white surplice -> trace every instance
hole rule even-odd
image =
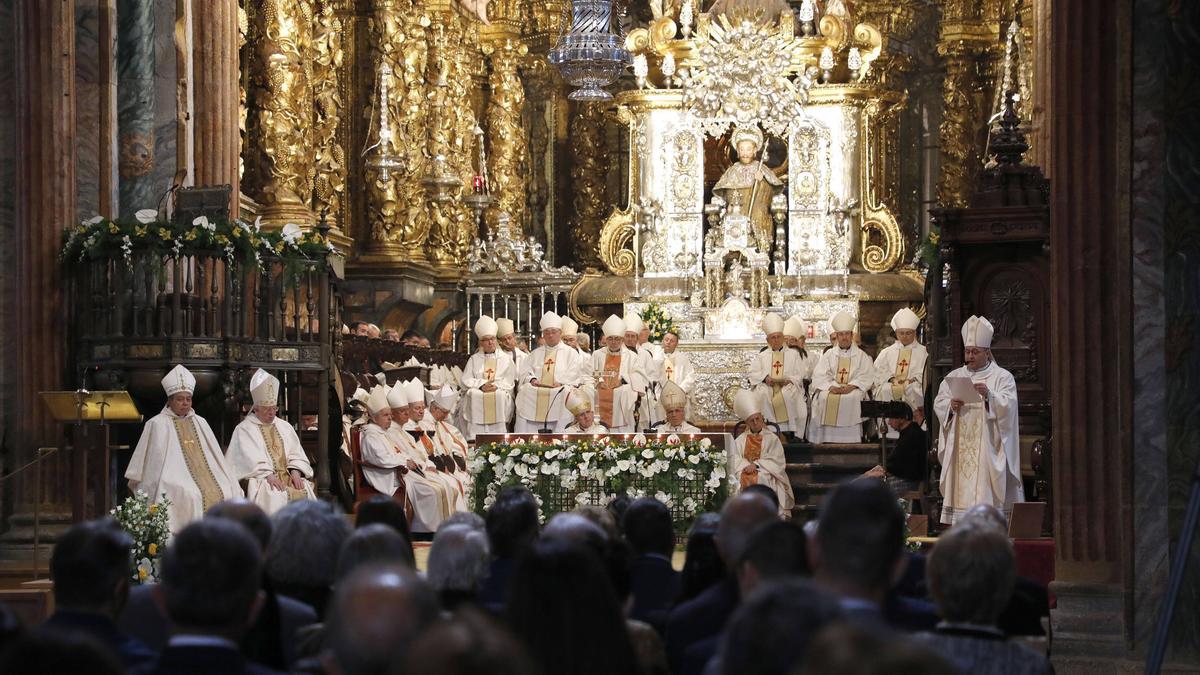
[[[875,381],[873,391],[874,399],[880,401],[904,401],[908,396],[923,399],[925,370],[928,357],[927,348],[915,341],[906,347],[897,341],[882,350],[875,361]],[[903,382],[890,382],[896,378],[902,378]]]
[[[525,360],[524,366],[517,379],[516,414],[515,433],[532,433],[544,427],[554,430],[568,423],[573,417],[565,407],[570,389],[580,385],[582,363],[576,350],[561,343],[553,347],[545,346],[536,348]],[[553,369],[553,382],[545,381],[551,362]],[[531,380],[536,380],[543,384],[554,384],[549,387],[530,385]]]
[[[813,392],[808,438],[812,443],[857,443],[862,441],[862,424],[861,404],[869,392],[874,382],[874,365],[869,356],[853,343],[849,349],[843,350],[835,346],[823,353],[815,365],[811,387]],[[829,388],[847,384],[856,387],[851,393],[839,395],[830,395]]]
[[[781,517],[790,519],[792,509],[795,504],[793,491],[786,472],[786,461],[782,444],[777,436],[768,430],[758,434],[753,434],[747,430],[737,437],[728,452],[728,479],[736,494],[742,490],[741,479],[743,469],[752,465],[757,471],[756,483],[767,486],[776,492],[780,505],[779,509]],[[760,455],[756,459],[748,455],[747,445],[752,436],[761,440]]]
[[[664,352],[661,359],[656,360],[655,365],[657,369],[657,381],[661,385],[668,381],[673,382],[690,395],[695,385],[695,371],[687,354],[677,350],[669,354]]]
[[[269,424],[263,423],[251,412],[234,430],[226,457],[234,476],[239,480],[247,480],[246,497],[270,515],[297,499],[315,499],[312,483],[313,469],[302,447],[296,431],[285,421],[277,417]],[[303,490],[292,488],[290,472],[293,468],[304,476]],[[284,489],[274,489],[266,480],[274,474],[284,486]],[[275,434],[268,447],[268,436]]]
[[[480,433],[505,433],[513,412],[513,397],[517,372],[516,365],[509,354],[498,348],[493,354],[486,354],[480,351],[471,356],[463,373],[462,384],[464,392],[464,400],[460,414],[465,423],[466,436],[472,440]],[[480,389],[488,383],[495,385],[496,389],[490,396]]]
[[[780,431],[790,431],[799,436],[804,435],[807,419],[807,407],[804,400],[803,376],[799,356],[795,351],[785,347],[778,351],[773,351],[768,347],[755,355],[751,363],[748,376],[754,387],[752,391],[756,396],[758,408],[769,422],[777,424]],[[789,380],[787,384],[780,386],[767,385],[764,381],[767,376]]]
[[[951,395],[949,386],[943,380],[934,403],[934,409],[941,424],[938,454],[942,466],[940,487],[944,500],[941,523],[953,524],[971,507],[980,503],[990,504],[1010,515],[1013,503],[1024,501],[1020,462],[1017,390],[1012,374],[993,362],[976,372],[964,366],[949,373],[946,377],[968,377],[975,383],[985,383],[989,391],[989,400],[964,405],[959,413],[951,415],[950,407]]]
[[[172,502],[168,512],[170,531],[175,534],[191,522],[202,517],[206,509],[223,500],[244,496],[207,421],[192,411],[182,419],[165,407],[162,412],[147,421],[125,473],[131,491],[141,490],[149,496],[151,503],[158,503],[164,494]],[[181,444],[181,434],[193,433],[198,446],[190,447],[187,456]]]
[[[593,409],[597,420],[607,425],[610,433],[631,433],[635,431],[635,423],[634,414],[639,394],[644,394],[648,383],[643,367],[643,359],[623,345],[615,355],[606,347],[594,352],[587,362],[585,371],[581,373],[581,383],[580,388],[593,402]],[[606,379],[615,386],[612,390],[611,420],[605,420],[601,410],[600,395],[603,391],[596,386]],[[620,360],[611,374],[605,366],[610,355]]]

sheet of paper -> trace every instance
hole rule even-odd
[[[945,381],[949,387],[952,398],[962,400],[965,404],[977,403],[982,401],[980,394],[975,390],[973,381],[967,377],[955,376],[953,377],[945,377]]]

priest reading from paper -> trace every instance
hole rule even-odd
[[[613,433],[629,433],[635,431],[635,411],[639,395],[645,394],[647,382],[642,358],[624,344],[625,327],[624,320],[612,314],[603,322],[604,346],[589,357],[589,368],[584,380],[588,385],[582,388],[593,398],[598,420]]]
[[[270,515],[282,508],[290,501],[315,498],[311,481],[313,470],[294,428],[277,416],[278,405],[279,380],[262,369],[257,369],[251,378],[250,389],[253,405],[250,412],[234,430],[226,458],[235,477],[246,482],[246,497]]]
[[[465,433],[467,438],[473,441],[478,433],[505,433],[506,425],[512,414],[516,367],[511,356],[498,347],[497,322],[485,315],[477,320],[474,329],[479,341],[479,350],[469,358],[463,373],[462,384],[465,394],[465,402],[462,416],[465,421]]]
[[[596,421],[592,403],[587,394],[580,390],[573,390],[568,394],[567,408],[573,416],[573,421],[564,429],[565,433],[605,434],[609,431]]]
[[[553,312],[547,312],[540,318],[540,327],[545,344],[537,348],[526,358],[524,367],[518,379],[519,387],[516,400],[517,417],[514,429],[515,433],[531,433],[547,427],[552,433],[570,419],[565,407],[566,392],[580,384],[580,369],[585,367],[577,351],[561,343],[562,318]]]
[[[833,346],[822,355],[815,366],[812,383],[812,417],[807,438],[813,443],[859,443],[862,438],[862,424],[861,404],[874,382],[874,366],[869,356],[854,343],[854,332],[857,318],[842,310],[831,319]]]
[[[780,431],[791,433],[798,437],[804,436],[807,418],[807,408],[803,399],[803,376],[801,370],[801,359],[795,351],[785,347],[784,331],[784,321],[778,314],[769,313],[764,317],[762,327],[766,336],[767,346],[756,355],[751,363],[748,375],[754,386],[753,392],[758,396],[758,405],[765,415],[767,420],[776,424]]]
[[[786,461],[782,444],[775,434],[765,428],[765,418],[758,406],[761,399],[750,391],[739,389],[734,398],[734,412],[739,419],[745,423],[745,429],[735,440],[729,451],[729,480],[735,491],[739,492],[751,484],[762,484],[774,490],[778,497],[781,518],[790,519],[795,501],[791,485],[786,473]]]
[[[974,504],[989,504],[1011,516],[1012,503],[1024,501],[1020,464],[1017,388],[1012,374],[995,363],[991,351],[994,328],[986,318],[971,316],[962,327],[965,365],[949,373],[940,385],[933,407],[940,424],[939,460],[942,466],[940,486],[944,501],[940,522],[954,525]]]
[[[160,413],[147,421],[125,474],[131,491],[143,491],[154,504],[165,498],[172,502],[168,512],[171,532],[177,532],[194,520],[201,518],[206,510],[222,500],[244,496],[207,421],[192,410],[192,398],[196,383],[195,377],[183,365],[176,365],[161,381],[167,396],[167,404]]]
[[[689,434],[702,433],[699,428],[687,422],[686,417],[686,411],[688,399],[687,395],[682,388],[673,382],[668,381],[663,386],[660,404],[666,419],[655,428],[658,434],[679,434],[684,433]]]
[[[921,319],[908,307],[898,310],[891,320],[891,326],[896,337],[896,341],[881,351],[875,361],[875,384],[872,397],[879,401],[920,401],[923,408],[925,385],[925,371],[928,355],[926,348],[916,340],[917,330]],[[898,435],[893,431],[887,435],[893,439]]]
[[[404,480],[406,496],[412,509],[410,516],[411,530],[420,532],[434,531],[444,518],[454,511],[458,500],[457,483],[438,469],[424,449],[405,428],[410,420],[411,407],[405,383],[398,381],[385,392],[392,418],[385,435],[392,445],[392,451],[400,456],[388,459],[385,463],[390,465],[399,460],[407,470]],[[363,449],[364,462],[368,461],[368,456],[375,456],[374,450],[369,454],[364,440]]]

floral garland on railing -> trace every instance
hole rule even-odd
[[[264,256],[280,258],[288,269],[295,270],[307,263],[324,262],[327,255],[340,253],[336,247],[316,229],[305,231],[295,224],[286,224],[279,230],[262,230],[260,217],[251,223],[238,219],[230,221],[214,221],[203,215],[196,218],[188,225],[160,219],[159,213],[152,208],[136,211],[134,218],[112,220],[99,215],[66,229],[60,258],[64,263],[120,257],[131,267],[134,252],[147,252],[155,256],[177,259],[201,253],[222,252],[228,261],[260,267]]]
[[[471,466],[476,510],[482,512],[491,506],[502,487],[519,484],[529,489],[538,501],[541,519],[585,504],[602,506],[623,493],[631,498],[654,497],[668,506],[677,525],[690,522],[700,513],[719,510],[728,493],[725,452],[707,439],[687,440],[674,435],[647,439],[639,434],[630,440],[609,436],[556,438],[552,441],[501,442],[482,446],[476,450]],[[568,493],[577,491],[574,504],[556,503],[547,492],[555,489]]]

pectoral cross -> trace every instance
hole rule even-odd
[[[849,371],[843,367],[837,371],[839,384],[845,384]]]

